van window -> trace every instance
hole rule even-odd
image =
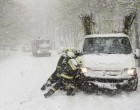
[[[126,37],[96,37],[92,38],[86,38],[84,42],[83,51],[84,54],[104,53],[105,54],[128,54],[132,53],[132,49],[128,38]]]
[[[44,43],[49,44],[50,44],[50,40],[46,40],[42,39],[40,40],[36,40],[37,45],[44,44]]]

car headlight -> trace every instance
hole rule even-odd
[[[82,73],[87,73],[87,68],[81,68]]]
[[[129,69],[124,69],[123,73],[127,75],[134,76],[132,75],[136,75],[136,68],[133,68]]]
[[[38,49],[37,53],[41,53],[40,49],[39,51]]]

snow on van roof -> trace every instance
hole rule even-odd
[[[100,37],[129,37],[129,36],[123,33],[113,33],[109,34],[93,34],[85,36],[85,38]]]

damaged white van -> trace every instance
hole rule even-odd
[[[122,33],[117,33],[119,34],[95,34],[86,36],[84,39],[82,50],[83,54],[82,58],[83,60],[83,68],[85,79],[82,83],[82,88],[83,88],[87,91],[94,91],[95,87],[100,88],[98,89],[121,90],[125,90],[134,91],[137,89],[138,83],[138,74],[136,61],[140,56],[140,54],[139,49],[133,50],[132,47],[131,43],[128,36]]]

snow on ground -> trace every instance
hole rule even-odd
[[[0,50],[0,62],[4,59],[5,59],[10,56],[10,54],[9,50]]]
[[[137,91],[135,92],[127,93],[123,93],[113,96],[101,95],[91,94],[89,95],[82,92],[78,93],[74,96],[70,96],[70,97],[65,95],[66,93],[62,91],[57,91],[53,96],[46,99],[44,98],[43,94],[47,92],[48,91],[44,92],[40,91],[41,86],[42,86],[47,79],[52,73],[55,69],[59,56],[58,55],[54,55],[50,57],[33,57],[31,53],[28,53],[16,52],[11,56],[5,60],[1,62],[0,63],[0,110],[140,110],[139,101],[140,103],[140,86],[139,86]]]

